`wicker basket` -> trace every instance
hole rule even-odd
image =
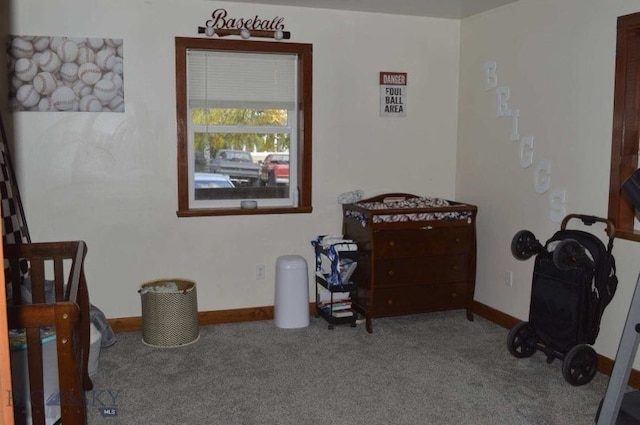
[[[196,287],[195,282],[182,279],[161,279],[142,284],[139,291],[141,295],[142,313],[143,343],[151,346],[164,348],[184,346],[196,342],[199,338],[199,334]],[[180,292],[168,292],[142,291],[146,288],[166,286],[172,283],[176,284]]]

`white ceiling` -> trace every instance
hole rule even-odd
[[[305,7],[357,11],[379,13],[459,19],[474,15],[518,0],[229,0],[234,2],[253,3]]]

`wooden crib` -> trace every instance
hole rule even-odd
[[[41,341],[42,329],[53,327],[55,331],[55,345],[57,353],[57,368],[60,414],[61,421],[55,422],[66,425],[87,424],[87,419],[84,392],[93,388],[88,372],[88,362],[90,338],[89,298],[83,268],[83,264],[87,249],[83,241],[64,242],[5,244],[3,248],[5,261],[5,278],[7,286],[11,288],[12,297],[8,302],[8,319],[9,329],[24,330],[25,337],[30,403],[23,403],[14,399],[14,416],[16,425],[27,423],[30,415],[32,425],[43,425],[50,419],[45,417],[45,406],[43,370],[43,345]],[[24,300],[24,288],[30,284],[31,303]],[[47,291],[47,283],[52,281],[53,291]]]

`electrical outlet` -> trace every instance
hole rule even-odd
[[[256,268],[256,280],[264,280],[265,278],[265,265],[257,265]]]
[[[513,287],[513,272],[509,270],[505,270],[504,275],[504,282],[505,286],[509,287],[509,288]]]

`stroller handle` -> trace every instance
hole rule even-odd
[[[576,214],[569,214],[562,220],[561,227],[562,230],[565,230],[568,223],[571,219],[576,218],[581,220],[585,225],[590,226],[596,222],[600,222],[606,224],[606,232],[610,240],[613,240],[615,236],[615,226],[612,221],[607,219],[595,216],[590,215]]]

